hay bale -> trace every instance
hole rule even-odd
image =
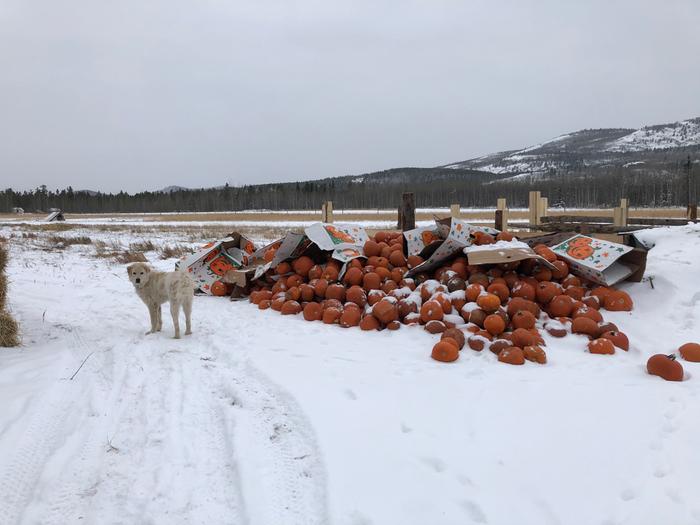
[[[3,273],[0,273],[0,310],[4,309],[6,304],[8,283],[7,278]]]
[[[19,337],[19,329],[18,324],[7,311],[2,310],[0,313],[0,347],[13,347],[18,346],[20,342]]]
[[[4,273],[5,270],[7,265],[8,259],[8,254],[6,246],[2,243],[0,243],[0,274]]]

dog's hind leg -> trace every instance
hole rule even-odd
[[[159,333],[162,329],[162,308],[160,304],[155,307],[157,316],[157,322],[156,329]]]
[[[192,333],[191,326],[192,299],[190,296],[183,304],[183,309],[185,316],[186,322],[186,326],[185,335],[189,335]]]
[[[173,321],[174,328],[175,332],[174,338],[180,339],[179,314],[179,303],[172,301],[170,304],[170,309]]]

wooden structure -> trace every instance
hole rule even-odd
[[[333,224],[333,206],[332,201],[325,201],[322,205],[321,212],[322,218],[322,222],[324,223]]]
[[[398,213],[398,229],[405,231],[411,230],[415,228],[415,198],[414,193],[410,192],[402,193],[402,200],[399,206]]]

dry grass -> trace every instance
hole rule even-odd
[[[152,241],[148,240],[148,241],[143,240],[136,242],[130,243],[129,247],[129,251],[137,252],[141,252],[156,251],[157,249],[156,245]]]
[[[10,314],[4,310],[0,310],[0,347],[14,347],[20,345],[19,332],[19,328],[18,324]]]
[[[0,275],[1,273],[2,275],[6,268],[8,260],[8,254],[7,249],[4,243],[5,242],[0,242]]]
[[[175,258],[179,259],[186,255],[190,254],[194,251],[187,246],[179,244],[174,245],[166,245],[162,247],[160,255],[161,259],[166,259]]]
[[[92,244],[92,239],[87,236],[82,236],[68,237],[57,235],[51,235],[48,239],[49,243],[57,244],[61,244],[65,246],[78,245],[87,245]]]
[[[0,271],[0,310],[4,309],[6,305],[8,288],[8,281],[6,275]]]
[[[149,262],[145,256],[142,252],[136,252],[128,250],[125,250],[120,253],[116,254],[114,257],[117,262],[121,264],[127,264],[137,262]]]

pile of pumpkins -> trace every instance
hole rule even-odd
[[[534,259],[491,265],[469,265],[466,256],[458,255],[434,270],[406,277],[406,272],[424,262],[420,255],[405,256],[403,234],[396,232],[379,231],[364,244],[365,258],[352,259],[341,277],[341,263],[327,256],[321,262],[304,255],[288,262],[282,262],[253,284],[249,299],[261,309],[273,309],[284,315],[302,315],[305,320],[369,330],[398,330],[404,325],[422,325],[429,333],[440,334],[441,339],[432,349],[431,358],[444,362],[456,361],[465,345],[474,351],[491,350],[502,363],[522,365],[526,360],[542,364],[547,361],[541,330],[555,337],[564,337],[572,333],[589,337],[588,352],[595,354],[614,354],[616,349],[628,351],[629,339],[615,324],[604,320],[602,311],[631,311],[634,303],[626,292],[590,283],[570,273],[568,264],[545,245],[536,245],[533,250],[556,268],[552,270]],[[512,234],[503,232],[495,237],[485,233],[476,233],[474,243],[480,245],[512,240]],[[664,355],[665,361],[675,362]],[[664,370],[670,365],[662,362]]]

